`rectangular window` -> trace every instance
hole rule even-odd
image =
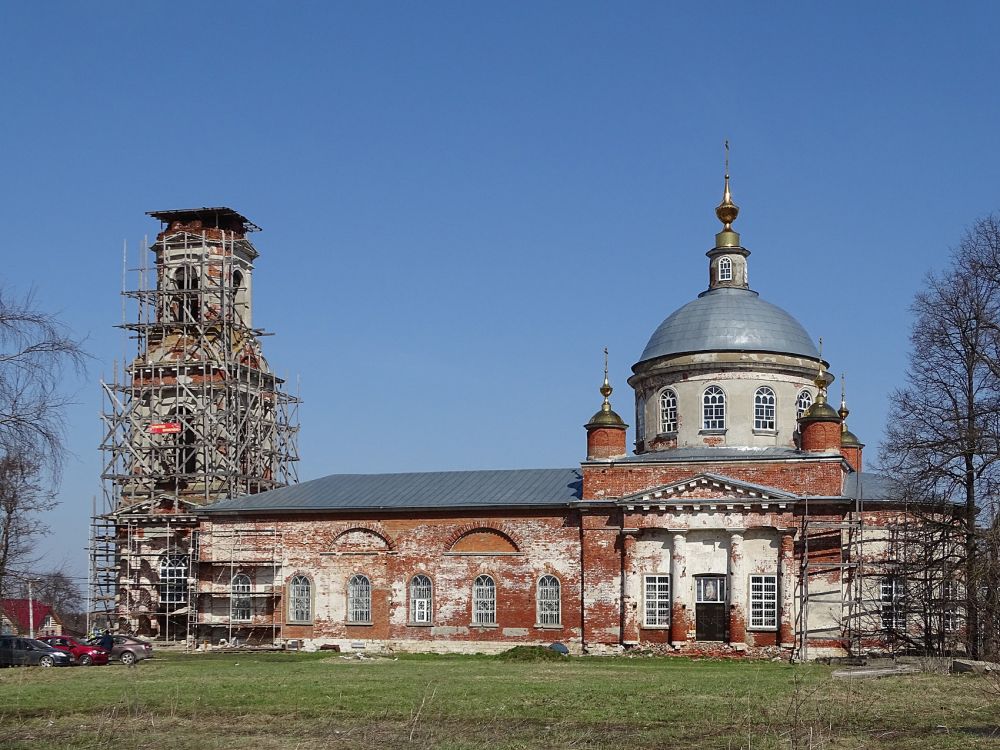
[[[696,603],[726,603],[726,580],[724,576],[701,576],[696,578]]]
[[[778,629],[778,588],[777,575],[771,574],[750,575],[750,628],[757,629]]]
[[[889,630],[906,631],[906,618],[904,606],[904,583],[902,579],[897,577],[882,578],[880,585],[881,615],[882,629]]]
[[[644,627],[658,627],[669,626],[671,614],[671,604],[670,579],[669,575],[645,575],[644,580]]]

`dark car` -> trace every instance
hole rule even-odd
[[[0,637],[0,666],[22,666],[35,665],[43,667],[62,666],[69,666],[74,663],[72,657],[67,653],[56,649],[36,639],[5,635]]]
[[[112,636],[114,641],[111,658],[119,660],[122,664],[131,665],[142,659],[152,658],[153,645],[136,637],[117,634]],[[88,645],[99,646],[100,637],[88,639]]]
[[[37,639],[53,647],[70,654],[76,663],[84,666],[95,665],[103,665],[109,663],[109,656],[108,652],[98,647],[83,643],[72,637],[66,636],[47,636]]]

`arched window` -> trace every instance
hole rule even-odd
[[[726,426],[726,397],[724,392],[719,386],[711,385],[703,392],[703,430],[724,430]]]
[[[477,625],[496,625],[496,588],[494,580],[489,575],[480,575],[475,580],[472,593],[472,624]]]
[[[160,603],[165,611],[172,611],[187,604],[189,557],[185,554],[165,554],[160,557],[159,566],[159,585]]]
[[[675,391],[668,388],[661,393],[659,401],[660,418],[659,419],[659,433],[675,433],[677,430],[677,397]]]
[[[198,291],[198,278],[196,270],[189,266],[182,266],[176,270],[173,277],[174,285],[177,293],[171,303],[171,316],[174,321],[191,323],[200,321],[200,301]]]
[[[300,623],[306,623],[311,621],[312,615],[311,583],[308,577],[301,575],[295,575],[289,583],[288,612],[289,622]]]
[[[637,444],[641,442],[645,439],[645,401],[641,397],[637,400],[636,409],[636,442]]]
[[[731,259],[727,257],[724,257],[720,259],[718,267],[719,271],[719,281],[731,281],[733,277],[733,268]]]
[[[251,580],[247,574],[237,574],[232,578],[231,585],[230,608],[230,617],[232,622],[246,622],[252,620]]]
[[[774,391],[770,388],[765,386],[757,389],[754,396],[754,430],[772,431],[776,429],[776,397]]]
[[[813,400],[811,394],[808,390],[802,390],[799,394],[796,400],[796,419],[801,418],[807,410],[811,407]]]
[[[539,625],[561,625],[561,598],[560,583],[558,579],[551,575],[544,575],[539,580],[537,590],[537,621]]]
[[[420,574],[413,577],[410,582],[410,622],[416,624],[430,624],[432,620],[432,584],[430,579],[425,575]]]
[[[372,622],[371,613],[371,582],[365,575],[356,574],[349,579],[347,595],[347,609],[348,623],[368,623]]]

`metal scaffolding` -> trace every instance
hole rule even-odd
[[[185,602],[180,606],[180,578],[191,585],[197,582],[197,507],[225,498],[257,493],[297,482],[298,398],[285,392],[285,382],[270,370],[258,341],[266,332],[252,326],[252,271],[258,253],[245,234],[258,228],[230,208],[152,212],[165,226],[150,249],[131,270],[123,261],[122,328],[134,348],[134,357],[115,366],[111,381],[102,381],[103,508],[95,509],[91,537],[91,595],[94,620],[106,618],[122,628],[172,638],[187,636],[197,620],[195,584],[184,588]],[[173,589],[162,578],[177,579]]]
[[[209,569],[206,575],[199,578],[196,599],[197,624],[200,631],[218,636],[222,633],[230,645],[273,643],[281,634],[281,568],[283,556],[283,534],[275,528],[229,528],[217,530],[210,527],[204,534],[200,562]]]
[[[864,613],[863,565],[865,536],[864,520],[864,495],[851,501],[848,509],[839,513],[828,507],[822,508],[820,513],[811,512],[809,496],[805,498],[800,527],[800,563],[798,589],[798,610],[796,614],[795,657],[802,662],[809,659],[810,639],[818,638],[827,641],[841,641],[847,653],[857,653],[861,645],[862,630],[860,619]],[[810,623],[810,605],[814,603],[837,604],[842,618],[836,628],[818,628]],[[812,580],[818,577],[828,577],[836,573],[840,581],[836,591],[819,593],[811,590]]]

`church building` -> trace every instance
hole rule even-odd
[[[845,402],[834,410],[826,393],[833,379],[813,340],[795,318],[751,289],[748,272],[749,255],[733,225],[738,215],[726,175],[723,201],[715,210],[722,227],[708,253],[709,287],[658,325],[632,369],[636,432],[634,451],[627,446],[625,422],[614,409],[606,367],[597,410],[580,431],[582,460],[578,466],[548,469],[332,475],[300,483],[280,479],[274,451],[289,429],[272,430],[245,455],[256,468],[253,483],[199,500],[197,435],[168,455],[181,472],[140,481],[142,466],[126,460],[121,487],[145,486],[146,495],[120,498],[108,522],[115,527],[120,561],[125,538],[147,541],[134,584],[119,577],[117,616],[120,626],[162,636],[170,624],[190,640],[375,650],[498,651],[519,644],[563,643],[574,652],[603,653],[637,648],[678,653],[777,655],[798,659],[849,653],[886,644],[886,634],[899,627],[903,585],[892,573],[889,528],[903,511],[886,479],[862,471],[863,444],[847,429]],[[128,429],[150,444],[147,420],[184,432],[199,406],[172,400],[167,418],[147,403]],[[251,352],[249,390],[254,410],[274,409],[279,385]],[[220,236],[251,257],[242,229],[254,226],[228,208],[221,211],[231,232]],[[156,215],[190,233],[206,213],[169,212]],[[249,320],[249,285],[237,281],[234,305]],[[242,346],[257,346],[251,328],[239,324],[234,331]],[[183,320],[186,296],[181,292],[178,310],[164,314]],[[180,248],[170,225],[160,237]],[[175,382],[171,373],[149,371],[161,381]],[[165,522],[182,530],[163,534]]]

